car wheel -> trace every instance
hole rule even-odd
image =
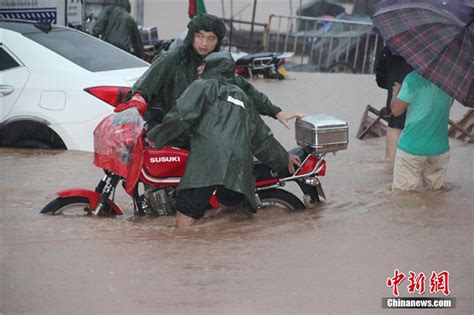
[[[67,149],[61,138],[51,129],[47,126],[38,122],[24,120],[26,121],[18,121],[5,125],[0,131],[0,146],[25,148],[46,149]]]
[[[22,148],[44,149],[52,149],[52,148],[49,144],[36,140],[30,139],[26,139],[13,144],[13,147]]]

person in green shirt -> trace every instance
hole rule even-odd
[[[398,142],[394,168],[393,189],[406,190],[436,190],[442,188],[448,165],[449,159],[448,126],[449,113],[453,100],[446,92],[438,87],[415,71],[411,71],[405,78],[401,86],[397,82],[393,87],[393,95],[391,103],[392,113],[396,116],[400,115],[407,109],[405,126]]]

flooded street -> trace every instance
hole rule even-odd
[[[415,313],[431,314],[432,310],[383,310],[380,299],[393,296],[385,281],[398,269],[408,276],[409,272],[424,273],[427,277],[425,297],[443,297],[443,293],[429,294],[429,278],[432,272],[449,271],[449,297],[456,298],[456,309],[438,310],[440,314],[473,314],[473,177],[474,145],[450,138],[451,154],[445,188],[441,191],[422,193],[394,193],[390,192],[391,164],[384,161],[385,138],[374,138],[361,141],[355,137],[364,108],[368,103],[378,108],[385,104],[385,91],[376,87],[373,76],[334,74],[312,74],[290,73],[290,79],[283,81],[254,81],[255,85],[285,110],[309,113],[326,113],[348,121],[350,130],[349,149],[327,157],[327,173],[321,180],[328,200],[311,209],[294,213],[285,213],[275,209],[267,209],[250,216],[239,211],[223,213],[184,231],[175,231],[173,217],[132,219],[133,205],[122,189],[117,193],[116,202],[126,212],[123,218],[57,217],[38,214],[42,207],[55,198],[55,192],[71,188],[94,189],[102,176],[102,171],[92,165],[93,154],[88,152],[0,149],[0,233],[1,237],[0,314],[347,314]],[[293,123],[289,131],[275,121],[267,120],[283,145],[288,149],[295,147]],[[455,103],[450,118],[459,119],[466,109]],[[399,288],[401,296],[417,296],[408,293],[406,279]],[[301,193],[293,187],[287,187],[301,198]]]

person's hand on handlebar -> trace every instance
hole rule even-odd
[[[302,118],[306,115],[302,113],[295,113],[280,111],[280,112],[276,114],[276,119],[288,129],[289,129],[288,120],[290,120],[296,118]]]
[[[138,93],[137,93],[133,95],[133,96],[130,100],[124,103],[119,104],[114,110],[114,112],[121,112],[127,109],[134,107],[138,110],[141,116],[143,116],[144,115],[146,111],[148,106],[147,105],[144,98]]]

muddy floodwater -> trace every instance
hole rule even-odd
[[[294,213],[284,213],[277,209],[267,209],[251,216],[238,211],[228,212],[183,231],[175,231],[173,217],[132,219],[133,206],[122,189],[116,194],[116,201],[126,214],[121,218],[57,217],[39,214],[40,209],[55,197],[55,192],[69,188],[93,189],[102,176],[102,172],[92,165],[93,154],[89,152],[0,149],[0,237],[0,314],[384,314],[414,313],[473,314],[473,145],[450,138],[451,156],[445,188],[441,191],[421,193],[391,193],[391,164],[384,161],[385,138],[373,138],[360,141],[355,137],[363,110],[368,103],[380,108],[385,102],[385,92],[377,88],[372,76],[290,74],[291,79],[283,81],[255,81],[256,86],[267,94],[275,103],[288,110],[310,113],[326,113],[348,121],[350,129],[349,149],[327,157],[327,173],[321,180],[328,200],[314,208]],[[431,272],[449,271],[449,297],[456,298],[456,308],[445,310],[382,310],[382,297],[392,297],[392,289],[386,285],[387,278],[394,276],[395,268],[408,277],[399,285],[400,297],[420,296],[407,291],[409,271],[427,276],[425,297],[444,297],[443,292],[429,293]],[[293,125],[288,131],[275,121],[267,120],[280,141],[289,149],[295,146]],[[455,103],[451,115],[458,119],[466,109]],[[300,197],[296,187],[287,187]]]

